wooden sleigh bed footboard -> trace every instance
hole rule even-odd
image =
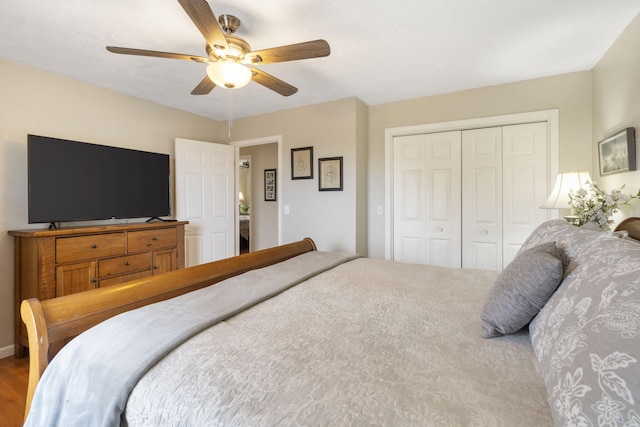
[[[34,298],[23,301],[21,305],[21,317],[26,325],[28,336],[30,362],[28,387],[26,400],[25,417],[28,413],[35,390],[41,376],[49,362],[66,342],[84,331],[109,318],[127,311],[184,294],[216,283],[251,270],[268,266],[317,249],[312,239],[306,238],[297,242],[162,274],[121,284],[42,301]]]

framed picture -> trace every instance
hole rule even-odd
[[[264,169],[264,201],[277,201],[276,192],[276,169]]]
[[[635,128],[629,127],[602,141],[598,142],[598,147],[600,171],[600,176],[623,172],[636,170]]]
[[[322,158],[318,160],[319,164],[319,191],[343,191],[343,157],[331,157],[329,158]]]
[[[297,148],[291,149],[291,180],[302,179],[313,179],[313,147],[305,147],[301,148]]]

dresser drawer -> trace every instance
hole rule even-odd
[[[129,274],[102,279],[99,280],[99,287],[101,288],[110,286],[115,285],[129,281],[151,276],[151,270],[145,270],[147,271],[142,271]]]
[[[96,235],[58,238],[55,242],[56,256],[56,262],[61,263],[74,262],[82,260],[88,260],[108,256],[125,254],[125,233],[111,233]]]
[[[175,247],[177,244],[177,232],[175,228],[169,228],[165,229],[151,230],[128,232],[128,253],[145,251],[158,249]]]
[[[152,254],[149,252],[131,255],[114,258],[104,259],[98,261],[98,275],[100,278],[143,270],[147,270],[151,268],[152,258]]]

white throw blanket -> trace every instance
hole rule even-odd
[[[118,426],[130,392],[144,373],[167,353],[191,337],[212,325],[287,289],[319,273],[358,256],[338,253],[311,252],[263,269],[255,270],[188,294],[121,314],[90,329],[70,342],[54,359],[45,372],[38,386],[25,426],[93,426]]]

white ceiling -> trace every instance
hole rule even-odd
[[[219,120],[227,120],[231,101],[234,119],[350,97],[359,97],[367,106],[571,72],[591,69],[640,10],[640,0],[243,0],[209,1],[215,15],[232,14],[241,19],[242,24],[236,34],[248,41],[255,50],[323,38],[330,43],[330,57],[264,65],[259,68],[299,88],[298,94],[283,97],[253,82],[244,88],[233,91],[217,88],[204,97],[189,94],[205,75],[205,65],[195,62],[112,54],[104,48],[108,45],[165,51],[205,56],[204,39],[176,0],[0,0],[0,57],[165,105]]]

